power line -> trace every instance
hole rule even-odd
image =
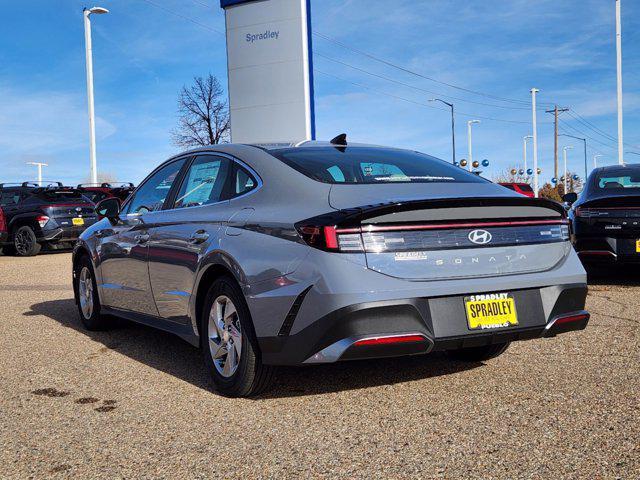
[[[450,83],[439,80],[419,73],[402,66],[398,65],[369,53],[352,47],[338,40],[318,32],[313,32],[314,35],[337,45],[354,53],[361,55],[385,65],[399,70],[411,75],[430,81],[473,94],[500,101],[519,104],[528,105],[528,101],[506,98],[469,89]],[[543,105],[551,105],[549,104],[540,104]]]
[[[315,69],[315,73],[320,73],[324,75],[332,77],[339,80],[373,92],[385,96],[416,105],[439,110],[444,111],[449,111],[449,110],[435,106],[413,100],[404,97],[379,90],[363,84],[346,79],[330,73]],[[455,114],[471,118],[475,118],[499,122],[517,124],[529,124],[529,121],[522,121],[501,119],[497,118],[478,115],[464,112],[456,111]]]
[[[375,73],[348,63],[333,58],[318,52],[313,52],[314,55],[328,60],[335,63],[339,64],[364,73],[371,76],[409,88],[434,95],[468,103],[485,106],[506,109],[531,111],[531,107],[520,107],[503,105],[480,102],[472,100],[465,99],[418,87],[417,86],[402,82],[389,77]]]
[[[597,143],[607,148],[615,149],[617,147],[614,147],[609,144],[603,142],[586,134],[586,133],[571,125],[565,122],[561,123],[565,127],[566,127],[588,139]]]
[[[222,35],[226,35],[219,30],[209,26],[194,19],[190,17],[181,14],[156,3],[151,0],[141,0],[164,11],[175,16],[183,19],[208,30]]]

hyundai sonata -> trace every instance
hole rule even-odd
[[[112,314],[171,332],[202,348],[205,363],[219,392],[232,396],[255,395],[266,387],[276,365],[303,365],[445,351],[458,360],[481,361],[502,354],[512,341],[546,337],[585,327],[590,316],[585,311],[586,275],[569,241],[569,225],[562,205],[547,200],[527,198],[431,156],[402,149],[348,144],[342,135],[331,142],[306,142],[293,146],[218,145],[190,151],[167,160],[154,170],[121,206],[117,199],[105,199],[95,209],[104,219],[87,229],[76,245],[73,258],[74,291],[81,319],[88,330],[108,328]]]

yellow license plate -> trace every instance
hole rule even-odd
[[[509,293],[496,293],[492,294],[482,294],[469,296],[464,298],[467,320],[469,328],[473,330],[480,329],[489,329],[500,328],[518,325],[516,308],[514,299]]]
[[[75,226],[82,226],[86,223],[85,222],[83,218],[73,218],[72,220],[72,224]]]
[[[636,240],[636,253],[640,253],[640,240]]]

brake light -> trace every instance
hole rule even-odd
[[[46,225],[49,220],[49,217],[44,215],[41,215],[36,218],[36,219],[40,227],[42,228]]]
[[[1,207],[0,210],[0,232],[6,232],[7,230],[6,218],[2,209]]]

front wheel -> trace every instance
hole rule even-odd
[[[218,392],[230,397],[247,397],[259,394],[270,385],[274,368],[262,364],[249,310],[241,290],[232,278],[223,277],[216,280],[209,289],[201,319],[201,343],[205,364],[211,375]]]
[[[18,228],[14,235],[14,248],[17,255],[26,257],[29,256],[35,256],[41,251],[41,245],[37,243],[37,238],[32,228],[28,226],[23,226]]]
[[[461,349],[448,351],[447,354],[452,358],[456,360],[475,362],[488,360],[496,357],[504,353],[510,344],[509,342],[495,344],[478,347],[461,348]]]

